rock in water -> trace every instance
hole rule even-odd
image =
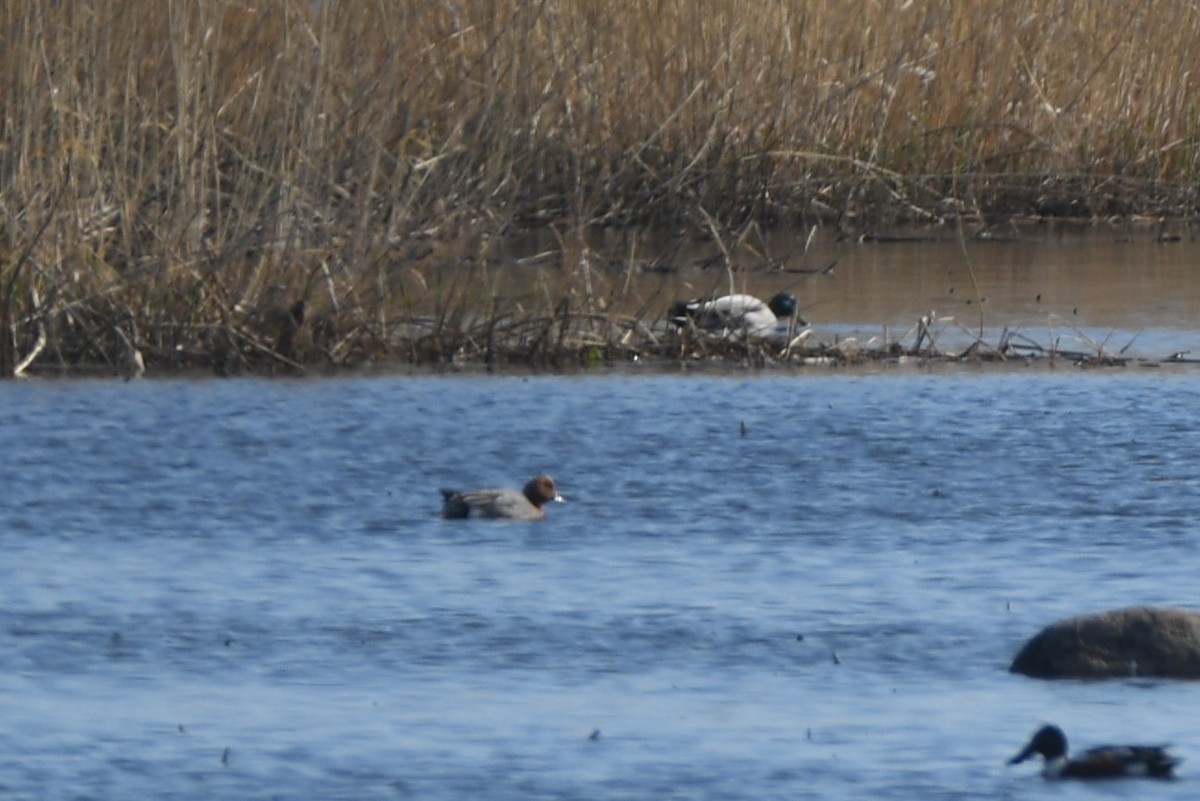
[[[1134,607],[1067,619],[1048,626],[1027,642],[1012,662],[1009,671],[1039,678],[1103,679],[1135,676],[1200,680],[1200,612],[1170,608]]]

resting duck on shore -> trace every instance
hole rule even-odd
[[[525,520],[539,520],[545,517],[544,504],[550,502],[563,502],[563,497],[558,494],[554,480],[550,476],[542,474],[530,479],[520,492],[510,489],[483,489],[464,491],[441,489],[443,497],[443,517],[453,519],[462,519],[474,516],[479,518]]]
[[[727,331],[742,331],[755,336],[769,336],[794,317],[797,326],[806,326],[807,322],[797,316],[797,300],[794,295],[785,292],[777,294],[767,302],[748,294],[732,294],[710,299],[680,301],[672,305],[669,314],[669,321],[679,327],[685,327],[690,323],[703,330],[716,332]]]
[[[1017,764],[1037,753],[1044,757],[1042,776],[1052,779],[1062,778],[1091,779],[1130,777],[1173,778],[1172,770],[1179,760],[1167,752],[1165,746],[1101,746],[1086,750],[1074,758],[1067,758],[1067,739],[1059,726],[1047,725],[1039,729],[1025,748],[1010,760],[1008,764]]]

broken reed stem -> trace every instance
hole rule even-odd
[[[434,356],[430,339],[417,346],[393,332],[434,319],[434,335],[451,339],[483,317],[558,314],[542,352],[567,347],[577,314],[640,301],[639,321],[661,306],[657,290],[641,298],[630,267],[618,292],[579,233],[597,225],[664,225],[708,233],[723,256],[730,291],[736,291],[731,259],[763,225],[821,223],[847,234],[891,222],[954,223],[1006,214],[1078,216],[1193,213],[1200,204],[1200,117],[1194,110],[1200,11],[1182,0],[1140,5],[1096,4],[1070,11],[1052,0],[982,0],[975,4],[890,0],[859,7],[827,0],[771,4],[749,15],[733,0],[702,3],[464,1],[451,4],[216,0],[201,4],[100,0],[83,5],[48,0],[12,0],[0,7],[0,160],[0,376],[52,365],[108,364],[126,350],[125,329],[152,366],[235,370]],[[551,224],[573,233],[559,250],[580,255],[538,286],[537,309],[526,309],[529,294],[498,292],[487,267],[500,238]],[[286,320],[299,303],[305,311],[297,331]]]

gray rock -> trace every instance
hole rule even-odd
[[[1200,612],[1168,608],[1135,607],[1104,612],[1060,621],[1045,628],[1025,644],[1010,666],[1010,671],[1038,678],[1102,679],[1134,676],[1185,679],[1200,679]]]

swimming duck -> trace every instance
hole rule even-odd
[[[542,473],[529,480],[520,492],[510,489],[483,489],[464,491],[441,489],[443,497],[443,517],[461,519],[473,516],[494,519],[537,520],[544,518],[545,514],[543,507],[546,502],[563,502],[563,497],[558,494],[553,478]]]
[[[1094,747],[1073,758],[1067,757],[1067,741],[1062,729],[1053,725],[1046,725],[1037,731],[1027,746],[1009,761],[1009,765],[1020,763],[1036,753],[1041,754],[1044,760],[1042,773],[1045,778],[1066,778],[1089,779],[1131,777],[1172,778],[1172,770],[1179,760],[1167,752],[1165,746],[1142,746],[1134,745]]]
[[[797,326],[806,326],[807,322],[797,316],[797,300],[794,295],[785,292],[774,295],[767,303],[750,294],[732,294],[710,299],[701,299],[676,302],[670,309],[669,322],[682,328],[690,322],[700,329],[710,331],[742,331],[755,336],[768,336],[777,332],[781,323],[785,324],[794,317]]]

